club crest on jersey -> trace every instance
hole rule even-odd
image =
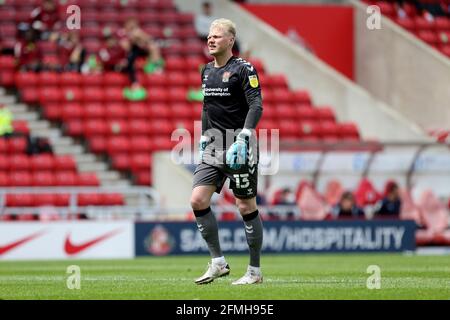
[[[222,78],[222,82],[229,82],[229,79],[231,75],[231,72],[227,72],[229,71],[225,72],[224,71]]]
[[[259,82],[257,76],[255,75],[251,75],[247,78],[249,78],[249,82],[251,87],[253,88],[257,88],[259,86]]]

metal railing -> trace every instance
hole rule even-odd
[[[85,213],[89,215],[115,217],[138,216],[155,217],[160,214],[160,198],[157,191],[149,187],[138,187],[132,186],[128,187],[104,186],[98,187],[16,187],[0,188],[0,214],[29,214],[56,213],[63,217],[72,214]],[[7,195],[24,195],[22,194],[33,195],[45,195],[49,194],[60,195],[69,195],[69,202],[67,206],[63,206],[47,205],[38,207],[34,206],[26,207],[6,207],[7,201]],[[127,195],[135,195],[137,204],[127,204],[124,198],[124,205],[117,205],[99,206],[95,205],[81,206],[79,203],[79,194],[122,194],[125,199]]]

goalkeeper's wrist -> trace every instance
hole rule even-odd
[[[241,130],[237,137],[237,140],[246,141],[247,137],[249,139],[251,137],[252,133],[250,129],[245,128]]]

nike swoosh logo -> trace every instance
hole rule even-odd
[[[119,229],[117,229],[95,238],[89,241],[81,243],[82,244],[74,244],[70,239],[70,232],[66,237],[64,247],[65,252],[69,255],[74,255],[79,253],[94,245],[111,237],[122,231]]]
[[[0,247],[0,255],[2,255],[26,243],[40,236],[45,233],[44,231],[40,231],[23,238],[8,244],[1,246]]]

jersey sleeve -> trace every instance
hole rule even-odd
[[[257,72],[253,65],[246,63],[242,66],[240,74],[242,83],[242,86],[249,109],[245,122],[244,127],[248,129],[255,129],[262,114],[263,109],[262,104],[261,89]]]

